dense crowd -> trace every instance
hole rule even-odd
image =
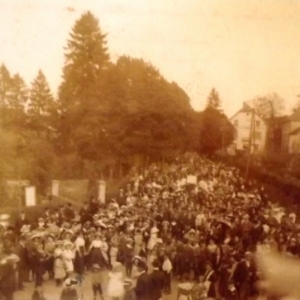
[[[254,251],[261,249],[268,251],[276,248],[283,256],[300,256],[300,233],[295,214],[284,209],[268,198],[263,186],[252,180],[245,181],[237,169],[226,166],[195,155],[188,154],[171,162],[154,164],[139,174],[134,174],[131,181],[119,191],[119,195],[105,204],[94,197],[85,203],[78,212],[69,204],[54,209],[45,209],[38,220],[28,220],[25,213],[21,213],[15,224],[2,228],[0,267],[0,299],[12,300],[16,290],[25,288],[23,283],[31,279],[35,281],[35,290],[32,296],[33,300],[44,299],[42,287],[44,280],[53,280],[53,284],[62,289],[61,300],[76,300],[80,298],[77,287],[86,272],[91,274],[91,286],[95,299],[99,296],[103,300],[103,294],[114,300],[158,300],[176,290],[176,300],[197,300],[207,298],[245,300],[258,295],[257,284],[259,273],[253,258]],[[104,286],[104,276],[108,277],[108,284]]]

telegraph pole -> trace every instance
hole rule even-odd
[[[248,153],[247,162],[245,178],[247,182],[248,176],[249,168],[251,157],[251,151],[253,139],[253,133],[254,129],[255,117],[254,109],[251,109],[251,120],[250,129],[249,140]]]

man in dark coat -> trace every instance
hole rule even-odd
[[[145,263],[143,261],[139,261],[137,268],[139,273],[136,283],[135,291],[137,300],[151,300],[150,295],[149,276],[146,271],[147,267]]]
[[[163,272],[159,270],[160,264],[156,259],[152,264],[153,266],[153,271],[149,276],[150,297],[151,300],[157,300],[161,299],[162,296],[162,292],[164,288],[164,283],[165,279],[164,274]]]
[[[251,289],[251,282],[254,275],[253,274],[254,270],[252,264],[251,257],[251,253],[246,251],[245,255],[245,259],[239,262],[237,266],[233,275],[233,278],[237,292],[239,300],[245,300],[249,299],[249,297]]]
[[[3,251],[2,255],[3,255],[0,259],[0,299],[11,300],[15,299],[14,298],[14,293],[16,290],[16,276],[17,264],[19,261],[19,257],[14,254],[13,251],[13,245],[8,241],[4,241],[3,247]]]
[[[26,237],[23,235],[21,235],[19,243],[16,249],[17,255],[19,256],[20,260],[18,264],[18,286],[19,290],[23,290],[24,287],[23,286],[24,281],[27,281],[29,277],[29,259],[28,250],[26,246]]]
[[[216,298],[217,295],[216,288],[217,277],[211,263],[207,261],[206,266],[206,271],[204,275],[204,282],[209,283],[209,286],[207,292],[207,297],[212,298]]]
[[[20,215],[17,219],[15,225],[15,230],[18,235],[21,233],[21,230],[24,225],[28,225],[30,224],[28,219],[27,219],[26,215],[24,211],[21,211]]]
[[[87,202],[84,202],[84,206],[80,209],[79,216],[80,214],[80,220],[82,224],[83,224],[88,221],[92,221],[92,215],[91,215],[89,210],[89,206]]]

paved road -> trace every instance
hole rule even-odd
[[[46,300],[59,300],[62,288],[62,287],[55,287],[55,282],[52,278],[51,280],[45,280],[44,285],[44,293]],[[81,289],[79,286],[78,289],[79,295],[82,295],[80,299],[87,300],[93,300],[93,295],[91,287],[90,277],[90,273],[88,272],[86,273]],[[25,287],[24,291],[19,291],[15,293],[15,300],[30,300],[34,290],[34,284],[30,282],[25,284],[26,289]],[[164,295],[163,298],[165,300],[172,300],[176,299],[177,288],[176,287],[176,282],[172,282],[172,295]],[[104,287],[104,299],[109,299],[105,294],[106,288],[108,281],[108,279]]]

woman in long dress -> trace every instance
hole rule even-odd
[[[54,269],[54,255],[55,247],[54,236],[50,235],[48,235],[45,244],[44,249],[47,256],[46,264],[46,268],[48,272],[49,276],[49,278],[53,278],[54,276],[53,267]]]
[[[111,240],[111,244],[109,250],[109,257],[110,265],[112,266],[117,262],[118,254],[118,241],[116,237],[113,237]]]
[[[89,249],[89,261],[91,265],[96,264],[103,265],[103,261],[104,259],[102,253],[102,246],[101,235],[100,233],[96,233],[94,239],[91,243]]]
[[[216,244],[216,240],[215,239],[211,237],[209,240],[207,247],[208,254],[209,260],[210,261],[212,265],[214,270],[217,270],[218,268],[221,257],[221,251],[220,247]]]
[[[142,250],[143,241],[143,237],[142,233],[140,229],[137,229],[134,236],[134,256],[139,255],[141,248]]]
[[[67,275],[70,276],[73,271],[74,273],[74,265],[73,261],[75,257],[74,248],[74,244],[70,242],[66,242],[63,247],[62,255],[66,271]]]
[[[75,241],[75,256],[74,267],[77,274],[82,275],[83,275],[85,267],[85,241],[83,237],[83,233],[81,232],[80,231],[77,238]]]
[[[151,229],[150,234],[150,236],[147,247],[148,250],[153,250],[156,244],[158,236],[158,232],[159,232],[158,228],[154,225]]]

